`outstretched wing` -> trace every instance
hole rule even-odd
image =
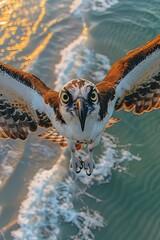
[[[160,108],[160,35],[149,42],[142,46],[134,50],[129,52],[126,56],[114,63],[112,67],[109,72],[105,78],[101,83],[97,84],[97,87],[102,95],[103,96],[108,96],[109,99],[116,100],[115,110],[119,110],[123,108],[127,111],[133,110],[134,113],[139,114]],[[107,97],[103,97],[102,101],[103,103]]]
[[[31,74],[20,71],[4,63],[0,63],[0,138],[9,138],[16,139],[18,138],[23,140],[27,138],[30,131],[33,132],[37,130],[38,126],[42,127],[47,128],[52,126],[51,119],[54,114],[53,108],[56,103],[58,97],[58,93],[53,91],[46,86],[40,79],[35,76]],[[52,94],[52,104],[50,100]]]

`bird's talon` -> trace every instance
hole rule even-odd
[[[80,173],[83,168],[83,162],[80,157],[78,158],[81,160],[80,163],[82,165],[76,167],[80,169],[76,169],[76,173]]]
[[[73,169],[73,172],[78,173],[80,173],[83,168],[84,164],[84,163],[81,158],[82,157],[75,158],[77,157],[71,159],[70,167]]]
[[[83,169],[83,162],[81,160],[81,164],[80,169]]]
[[[83,168],[79,168],[79,169],[80,170],[76,169],[76,173],[80,173],[82,169]]]
[[[86,174],[89,176],[91,176],[91,173],[89,169],[87,167],[86,170]]]
[[[85,170],[89,169],[89,165],[85,163],[87,162],[84,162],[84,163],[84,168]]]

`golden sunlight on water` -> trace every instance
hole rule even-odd
[[[45,8],[46,0],[38,0],[40,1],[34,0],[29,1],[19,0],[10,0],[6,1],[2,1],[0,4],[1,11],[0,18],[1,31],[0,34],[0,45],[4,44],[8,46],[4,48],[1,48],[0,52],[0,56],[2,61],[8,61],[13,60],[15,59],[15,55],[27,47],[33,34],[35,34],[45,14]],[[34,18],[31,17],[34,16]]]
[[[72,178],[69,172],[69,153],[50,142],[37,138],[37,133],[31,135],[27,141],[0,140],[0,240],[16,240],[51,239],[44,234],[50,234],[51,238],[64,240],[69,239],[98,239],[123,240],[127,239],[150,240],[157,239],[160,234],[159,226],[160,206],[160,179],[159,174],[160,166],[159,135],[160,131],[159,118],[159,112],[155,111],[139,116],[121,111],[115,116],[122,120],[112,128],[107,130],[109,135],[104,132],[101,143],[95,152],[95,157],[97,162],[93,177],[86,178],[85,172]],[[71,78],[82,77],[97,82],[102,80],[113,62],[125,55],[128,51],[145,43],[158,34],[160,21],[159,17],[160,7],[157,0],[149,1],[121,0],[67,0],[56,1],[50,0],[0,0],[0,61],[7,63],[17,68],[33,73],[42,80],[50,87],[57,90]],[[60,183],[56,185],[55,178]],[[73,232],[78,236],[72,237]],[[13,235],[18,228],[17,235]],[[85,157],[85,152],[81,155]],[[66,172],[67,176],[63,178]]]
[[[49,41],[52,37],[54,35],[53,31],[52,33],[49,33],[45,39],[39,44],[41,45],[37,45],[39,46],[35,49],[34,50],[31,54],[27,56],[23,56],[23,59],[26,61],[22,63],[21,66],[22,70],[24,67],[26,71],[30,66],[30,63],[31,65],[33,58],[35,62],[36,57],[42,52],[47,45]],[[25,68],[27,65],[27,69]],[[19,59],[21,59],[20,57]]]

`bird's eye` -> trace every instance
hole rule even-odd
[[[91,93],[90,98],[92,102],[94,102],[98,99],[98,95],[96,91],[95,90]]]
[[[68,103],[70,99],[69,95],[65,92],[62,92],[61,97],[62,102],[64,103]]]

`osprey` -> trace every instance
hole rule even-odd
[[[40,79],[33,75],[16,69],[4,63],[0,63],[0,138],[22,139],[23,140],[27,138],[30,132],[35,132],[40,127],[51,129],[44,133],[39,135],[39,137],[58,143],[63,147],[68,145],[71,155],[71,166],[74,172],[80,172],[83,167],[88,175],[91,175],[95,166],[93,155],[94,148],[99,144],[103,130],[119,120],[111,118],[113,111],[123,109],[127,111],[133,110],[133,113],[139,114],[160,108],[160,34],[156,38],[142,46],[128,53],[126,56],[114,63],[104,80],[96,85],[89,81],[84,79],[75,79],[68,82],[63,86],[60,92],[53,91],[43,83]],[[80,150],[84,144],[88,144],[88,156],[83,161],[76,156],[76,150]]]

